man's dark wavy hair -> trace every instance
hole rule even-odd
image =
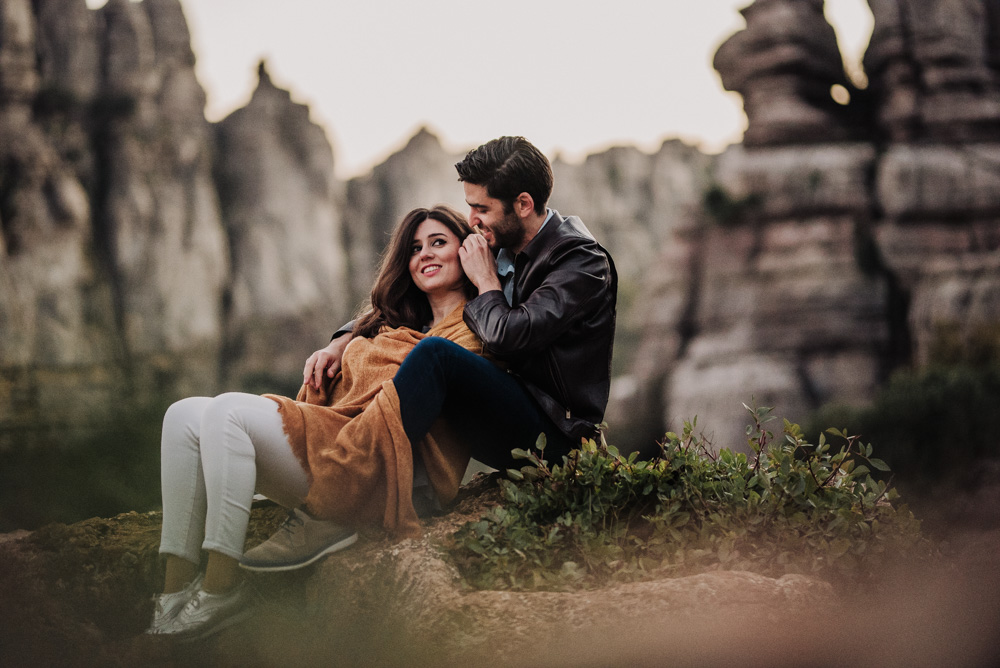
[[[464,159],[455,165],[459,175],[459,181],[485,186],[488,196],[500,200],[506,213],[510,213],[514,200],[523,192],[527,192],[533,199],[535,213],[543,214],[553,186],[553,177],[550,162],[538,149],[523,137],[504,136],[490,141],[469,152]]]

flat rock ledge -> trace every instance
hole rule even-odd
[[[954,649],[921,635],[890,641],[892,632],[902,632],[918,606],[904,595],[863,608],[822,580],[797,574],[773,578],[750,572],[719,571],[567,592],[476,591],[468,587],[445,557],[442,544],[464,522],[479,518],[498,498],[493,482],[483,477],[464,489],[464,495],[449,514],[427,520],[423,539],[394,542],[379,532],[366,532],[356,545],[306,569],[282,574],[250,575],[261,602],[252,618],[202,641],[184,644],[141,636],[152,612],[151,593],[159,587],[159,513],[127,513],[111,519],[92,519],[71,526],[53,525],[0,542],[0,665],[205,666],[458,666],[490,664],[504,666],[707,665],[789,666],[866,665],[929,665],[926,659],[939,657],[952,665],[979,665],[956,660]],[[270,535],[284,516],[280,508],[265,505],[254,509],[248,546]],[[924,624],[959,609],[950,596],[941,600]],[[976,650],[991,636],[983,634],[962,650],[979,659],[992,645]],[[982,624],[997,621],[973,604]],[[886,626],[887,615],[904,620]]]

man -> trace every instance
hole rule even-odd
[[[442,415],[472,449],[473,458],[495,468],[517,467],[510,450],[533,448],[540,433],[546,436],[545,458],[554,464],[584,439],[596,436],[608,399],[616,311],[617,275],[612,259],[577,217],[564,217],[546,206],[553,184],[551,165],[541,152],[522,137],[500,137],[470,152],[456,167],[470,210],[470,223],[482,233],[468,236],[459,252],[463,268],[480,293],[465,305],[464,320],[483,342],[496,363],[435,336],[421,341],[408,355],[394,377],[403,425],[411,444],[421,441],[437,418]],[[311,355],[304,370],[304,381],[318,388],[324,373],[333,378],[351,334],[346,327],[322,350]],[[283,563],[270,569],[270,555],[258,558],[248,553],[257,570],[287,569],[296,556],[276,558]],[[322,539],[306,551],[315,559]]]
[[[540,432],[547,435],[546,457],[555,464],[582,440],[596,435],[595,424],[601,423],[608,398],[618,276],[610,257],[576,217],[565,218],[545,206],[552,189],[552,171],[546,156],[522,137],[501,137],[473,150],[456,166],[470,210],[470,224],[483,231],[466,239],[460,252],[463,268],[480,293],[464,307],[464,320],[483,341],[487,352],[502,363],[505,368],[432,339],[420,343],[404,362],[395,379],[404,425],[413,444],[423,437],[438,414],[444,415],[472,447],[474,458],[498,469],[514,465],[510,449],[533,447]]]

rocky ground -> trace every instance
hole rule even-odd
[[[943,560],[932,569],[885,574],[879,591],[858,591],[797,574],[775,579],[748,572],[713,571],[687,577],[614,585],[602,589],[564,592],[473,591],[464,585],[440,547],[461,523],[476,518],[498,498],[491,478],[479,475],[449,514],[427,521],[424,539],[394,542],[378,532],[367,533],[355,546],[310,568],[288,574],[251,576],[261,602],[253,618],[208,640],[185,645],[140,636],[151,614],[151,594],[158,586],[159,513],[133,513],[8,535],[0,543],[0,657],[2,665],[143,666],[475,665],[592,666],[620,665],[865,666],[994,666],[1000,621],[999,531],[977,519],[975,526],[963,526],[959,515],[951,518],[952,531],[942,533]],[[279,508],[263,505],[254,509],[249,545],[267,536],[284,516]],[[994,500],[994,490],[966,501],[980,508]],[[955,506],[968,519],[969,506]]]

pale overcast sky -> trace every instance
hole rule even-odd
[[[345,178],[363,173],[403,145],[422,124],[431,128],[450,150],[462,150],[504,134],[522,134],[552,156],[559,153],[571,161],[614,144],[632,144],[651,152],[665,139],[678,137],[714,153],[740,139],[745,123],[738,95],[724,91],[710,63],[719,43],[745,25],[738,11],[751,0],[507,0],[500,4],[464,0],[181,0],[191,29],[198,76],[208,95],[207,118],[217,121],[246,102],[256,83],[256,64],[264,57],[275,84],[290,89],[294,100],[310,105],[313,120],[324,127],[334,147],[338,175]],[[827,0],[827,16],[836,28],[849,68],[856,68],[871,31],[871,15],[865,0]],[[86,0],[92,8],[107,0]]]

